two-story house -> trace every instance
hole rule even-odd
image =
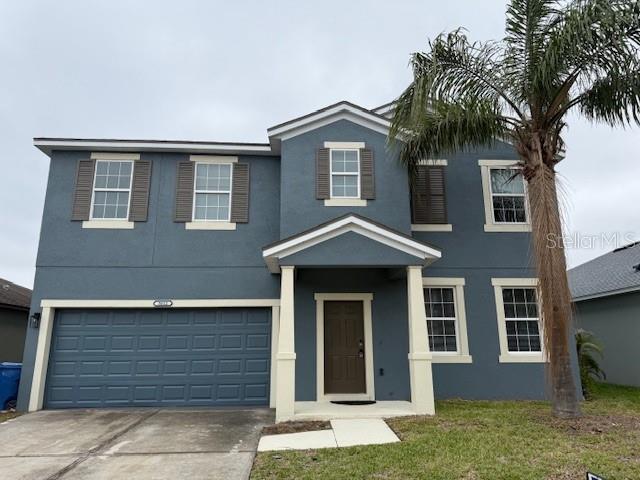
[[[530,229],[526,190],[512,145],[497,141],[491,149],[473,149],[443,158],[427,159],[410,175],[386,140],[390,128],[389,105],[371,110],[344,101],[268,129],[268,144],[250,143],[36,138],[34,144],[51,159],[19,401],[20,409],[128,406],[272,406],[279,421],[312,414],[332,402],[375,402],[390,412],[433,414],[434,398],[511,399],[544,397],[543,358],[534,275],[529,263]]]

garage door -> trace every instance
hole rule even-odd
[[[128,406],[178,406],[269,405],[269,387],[271,328],[270,308],[223,308],[218,309],[91,310],[58,310],[55,317],[45,395],[45,408],[62,408]]]

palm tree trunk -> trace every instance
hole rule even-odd
[[[542,314],[542,325],[545,349],[548,358],[547,375],[551,390],[553,413],[560,417],[575,417],[580,415],[578,397],[572,372],[570,356],[572,321],[571,296],[566,271],[566,261],[562,236],[562,224],[560,214],[555,173],[553,169],[553,154],[545,156],[539,143],[529,152],[533,158],[525,158],[525,176],[528,182],[531,215],[533,252],[539,283],[540,306]]]

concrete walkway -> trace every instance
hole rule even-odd
[[[382,419],[339,419],[330,421],[331,429],[315,431],[285,434],[263,436],[258,445],[258,451],[297,450],[305,450],[325,448],[331,448],[393,443],[401,441]]]
[[[262,428],[273,422],[273,413],[266,409],[237,410],[147,409],[121,409],[115,410],[93,409],[78,410],[43,411],[24,415],[0,424],[0,478],[15,480],[105,480],[109,479],[156,480],[187,478],[191,480],[208,479],[248,479]]]

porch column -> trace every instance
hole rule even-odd
[[[411,400],[416,414],[427,414],[431,415],[435,413],[432,372],[432,356],[429,349],[422,279],[422,266],[407,266],[407,273],[408,312],[409,332],[409,357]]]
[[[280,317],[278,339],[276,387],[276,422],[286,421],[292,418],[294,414],[295,390],[295,362],[296,356],[294,342],[294,266],[282,266],[281,273]]]

